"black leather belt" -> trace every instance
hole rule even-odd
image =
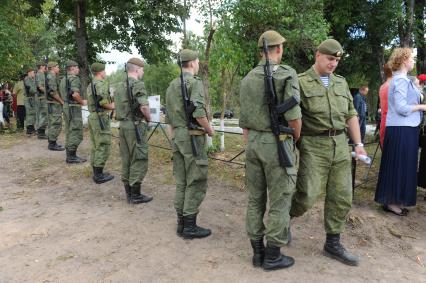
[[[334,129],[330,129],[319,133],[307,134],[303,134],[301,135],[312,136],[326,136],[331,137],[340,135],[344,133],[345,131],[344,129],[338,130]]]

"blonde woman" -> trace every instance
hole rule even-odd
[[[400,216],[406,216],[408,211],[405,207],[416,205],[417,171],[419,126],[422,119],[423,111],[426,111],[426,105],[421,104],[420,93],[418,89],[409,78],[407,74],[413,69],[415,61],[412,49],[408,48],[396,48],[393,52],[388,63],[393,72],[393,77],[390,83],[388,95],[388,111],[386,119],[386,132],[384,143],[378,182],[376,190],[375,201],[383,205],[384,210]]]

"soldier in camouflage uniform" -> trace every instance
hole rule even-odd
[[[316,54],[315,64],[307,71],[299,75],[301,94],[301,104],[303,120],[300,143],[300,164],[297,183],[297,189],[292,203],[291,216],[296,217],[301,215],[313,206],[314,202],[325,192],[324,216],[326,236],[326,242],[324,246],[325,254],[342,262],[349,265],[358,265],[358,258],[346,251],[340,242],[340,235],[344,229],[346,217],[351,207],[352,199],[351,172],[351,156],[347,145],[346,128],[356,145],[355,149],[356,155],[366,155],[360,136],[360,130],[357,115],[347,83],[344,78],[333,73],[339,62],[343,53],[340,43],[332,39],[327,39],[319,45]]]
[[[148,124],[151,120],[148,99],[148,95],[142,80],[144,63],[139,58],[130,58],[127,63],[127,69],[129,89],[127,87],[127,81],[122,81],[117,87],[114,98],[115,102],[116,120],[120,121],[120,152],[122,163],[122,180],[124,184],[127,200],[128,203],[135,204],[145,203],[151,201],[152,197],[141,194],[141,184],[148,170],[148,147],[147,138]],[[128,92],[129,90],[134,99],[132,103],[129,103],[129,97]],[[140,144],[137,139],[136,130],[140,135]],[[129,108],[131,104],[134,109]]]
[[[64,102],[59,93],[59,66],[57,62],[48,62],[48,70],[49,72],[47,76],[48,85],[47,92],[48,118],[48,149],[54,151],[62,151],[66,149],[57,143],[57,139],[61,131],[62,127],[62,109]]]
[[[88,120],[91,144],[91,163],[93,170],[93,179],[95,183],[100,184],[111,180],[115,177],[104,171],[103,170],[110,153],[111,143],[111,130],[110,125],[109,110],[114,110],[114,103],[111,98],[108,87],[108,84],[103,80],[106,78],[105,65],[101,63],[92,63],[91,68],[94,75],[91,84],[87,87],[88,107],[90,114]],[[96,93],[97,94],[92,93],[92,83]]]
[[[29,136],[35,133],[35,124],[36,120],[35,101],[36,91],[37,93],[35,82],[35,71],[31,68],[27,68],[27,75],[24,79],[25,100],[24,98],[26,113],[26,117],[25,121],[26,127],[26,132]]]
[[[46,96],[45,81],[45,77],[47,70],[46,71],[47,64],[43,62],[40,62],[36,64],[38,68],[35,79],[37,91],[36,100],[35,98],[36,104],[35,102],[36,110],[36,123],[37,135],[39,139],[46,139],[48,138],[45,132],[48,122],[47,117],[48,119],[47,106]]]
[[[246,184],[249,193],[246,220],[246,228],[250,239],[254,254],[252,262],[255,267],[262,266],[264,270],[272,270],[286,268],[294,264],[294,258],[281,254],[280,248],[288,243],[288,237],[290,217],[289,215],[292,197],[295,190],[297,169],[295,141],[299,138],[301,123],[301,111],[299,106],[297,105],[282,114],[289,127],[294,128],[294,134],[281,134],[280,137],[289,156],[293,161],[293,166],[284,168],[280,166],[276,138],[271,131],[271,120],[268,105],[268,97],[265,91],[265,75],[264,68],[266,60],[264,52],[258,65],[246,75],[241,82],[240,93],[241,116],[239,123],[243,129],[244,139],[246,143]],[[279,104],[292,97],[299,101],[299,87],[296,71],[289,66],[280,64],[282,58],[284,38],[278,32],[270,30],[261,35],[258,42],[258,47],[262,50],[264,37],[269,46],[269,62],[275,86],[275,90]],[[269,198],[269,204],[268,221],[265,226],[263,219],[266,211],[266,205]],[[267,242],[266,250],[264,244],[264,236]]]
[[[180,52],[183,76],[186,85],[188,96],[195,108],[193,112],[187,114],[195,118],[200,126],[200,130],[188,130],[182,95],[180,78],[174,79],[170,84],[166,93],[166,98],[167,120],[172,129],[173,143],[173,169],[176,182],[176,190],[174,204],[177,214],[178,223],[177,234],[187,239],[207,237],[211,234],[211,230],[197,226],[196,221],[197,215],[199,211],[199,207],[205,196],[207,188],[208,162],[207,154],[205,146],[206,140],[205,132],[211,137],[215,132],[208,122],[205,104],[206,104],[203,89],[203,84],[200,78],[196,76],[199,68],[198,52],[186,49]],[[191,135],[195,135],[196,142],[198,150],[198,155],[194,156],[191,147]]]
[[[63,111],[65,123],[65,137],[66,159],[66,163],[80,163],[88,161],[84,158],[78,157],[76,154],[77,149],[83,139],[83,130],[82,111],[81,106],[87,105],[87,101],[83,99],[81,89],[81,81],[78,75],[79,73],[79,66],[75,61],[69,60],[66,65],[66,76],[63,77],[60,83],[60,91],[61,97],[64,102]]]

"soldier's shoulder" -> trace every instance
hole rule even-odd
[[[295,72],[295,69],[287,65],[283,64],[278,64],[280,65],[277,65],[280,71],[281,70],[289,72]]]
[[[346,82],[346,81],[345,77],[342,76],[338,74],[333,74],[335,80],[339,81],[343,81]]]

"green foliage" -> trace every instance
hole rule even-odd
[[[28,3],[23,1],[5,0],[2,4],[0,11],[0,42],[0,62],[2,62],[2,68],[0,68],[0,81],[9,81],[17,78],[19,73],[24,65],[33,65],[39,57],[39,49],[46,45],[51,40],[46,30],[46,20],[45,16],[51,8],[51,2],[48,1],[44,4],[40,6],[41,15],[35,16],[28,15],[31,7]]]
[[[178,77],[180,71],[177,64],[171,63],[161,63],[157,65],[147,65],[144,69],[145,73],[144,78],[145,85],[149,95],[160,95],[162,104],[166,103],[165,102],[165,97],[166,91],[170,83],[174,78]]]

